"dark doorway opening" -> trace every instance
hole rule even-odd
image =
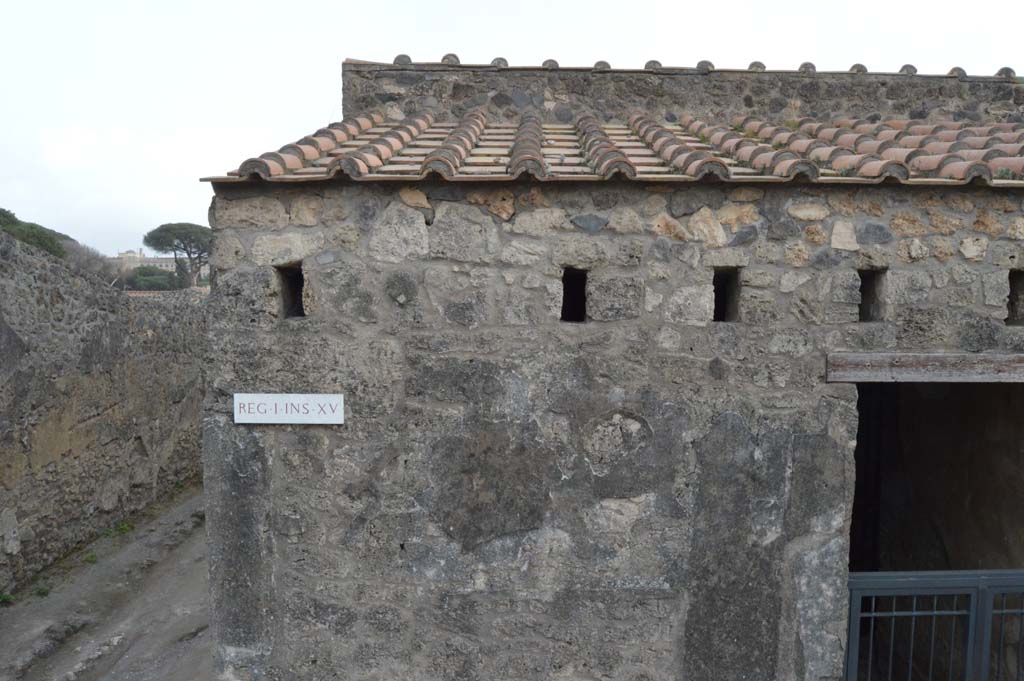
[[[1024,681],[1024,524],[1024,384],[890,384],[858,384],[859,426],[856,453],[856,481],[850,545],[850,623],[846,672],[847,681],[954,679],[961,681]]]
[[[958,384],[924,383],[919,384],[859,384],[858,393],[859,428],[856,455],[856,481],[850,548],[850,571],[1024,569],[1024,384]]]

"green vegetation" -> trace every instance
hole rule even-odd
[[[67,244],[75,242],[68,236],[33,223],[21,221],[13,212],[0,208],[0,231],[5,232],[20,241],[45,251],[59,258],[65,257]]]
[[[82,558],[83,563],[90,564],[95,564],[98,562],[98,558],[95,552],[87,552]]]
[[[34,592],[38,597],[43,598],[49,595],[50,591],[50,587],[44,584],[40,584],[34,588]]]
[[[160,253],[172,253],[177,261],[188,286],[196,286],[200,270],[207,263],[213,236],[210,228],[191,223],[168,223],[160,226],[146,234],[143,241],[144,245]]]
[[[175,273],[164,270],[154,266],[140,266],[131,270],[124,278],[124,285],[126,289],[149,291],[180,289]]]
[[[124,535],[135,529],[134,524],[130,521],[123,521],[103,531],[103,535],[106,537],[112,537],[120,535]]]
[[[5,607],[13,605],[15,599],[11,594],[7,593],[0,593],[0,607]]]

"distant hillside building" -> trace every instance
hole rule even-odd
[[[136,251],[132,250],[123,251],[119,252],[117,256],[109,258],[110,261],[115,263],[123,271],[129,270],[143,266],[149,266],[156,267],[164,271],[174,272],[176,267],[174,257],[158,256],[148,256],[141,248]],[[200,276],[206,278],[209,274],[209,270],[208,266],[204,265],[200,272]]]

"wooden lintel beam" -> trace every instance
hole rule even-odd
[[[867,352],[839,352],[827,354],[826,382],[869,383],[957,382],[966,383],[1024,383],[1024,354],[932,353]]]

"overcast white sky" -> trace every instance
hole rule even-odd
[[[218,2],[213,0],[49,2],[4,2],[0,13],[0,204],[22,218],[63,232],[106,253],[140,247],[143,233],[164,222],[205,222],[212,189],[197,178],[226,171],[248,157],[293,141],[341,117],[341,61],[346,57],[386,62],[405,52],[416,61],[437,61],[447,52],[456,52],[464,63],[486,63],[501,55],[513,65],[537,65],[549,57],[568,67],[606,60],[614,67],[635,68],[654,58],[666,65],[691,66],[706,58],[721,68],[744,68],[755,59],[773,69],[792,69],[809,60],[821,70],[844,70],[857,61],[874,71],[893,71],[910,62],[922,73],[944,73],[957,64],[970,74],[989,75],[1008,65],[1024,76],[1024,51],[1017,36],[1024,22],[1024,2],[772,2],[644,2],[640,0],[486,0],[272,1]]]

